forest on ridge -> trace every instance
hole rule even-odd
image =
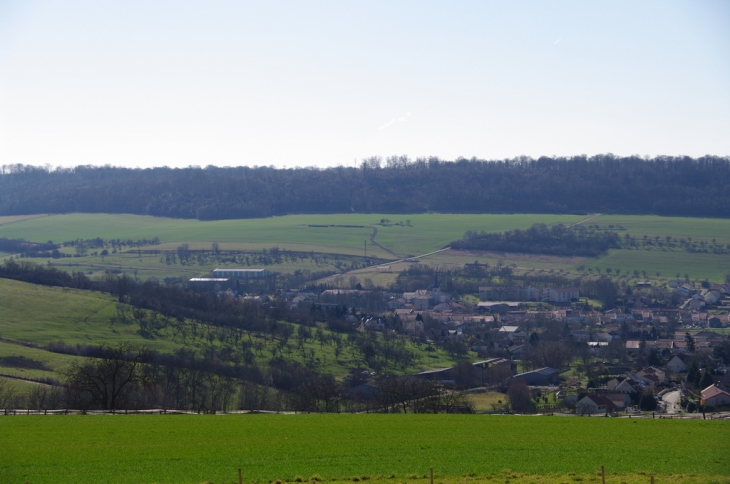
[[[412,160],[405,156],[367,159],[358,167],[276,169],[272,167],[204,167],[135,169],[105,166],[83,166],[64,168],[4,165],[0,177],[0,215],[83,212],[90,213],[121,213],[207,220],[265,217],[301,213],[593,213],[652,214],[669,216],[730,217],[730,158],[709,156],[697,159],[686,157],[619,157],[608,154],[590,157],[546,158],[533,159],[525,157],[500,161],[465,159],[446,161],[434,157]]]

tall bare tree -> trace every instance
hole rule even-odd
[[[82,398],[86,397],[95,405],[107,410],[117,409],[128,402],[126,398],[134,386],[143,382],[142,365],[148,358],[148,350],[144,347],[121,342],[118,346],[112,347],[105,345],[100,346],[98,356],[84,363],[74,362],[68,372],[68,386],[70,394]]]

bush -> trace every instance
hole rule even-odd
[[[652,392],[648,391],[642,395],[639,405],[641,410],[646,411],[652,411],[656,409],[657,403],[655,398]]]

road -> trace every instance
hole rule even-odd
[[[679,412],[680,408],[681,390],[674,390],[676,391],[669,392],[663,395],[662,398],[663,402],[665,402],[666,414],[674,414]]]
[[[582,224],[602,215],[600,213],[596,213],[587,218],[570,225],[567,226],[569,227],[573,227]]]

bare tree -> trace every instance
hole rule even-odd
[[[68,382],[69,393],[78,398],[87,398],[94,404],[104,409],[113,410],[127,403],[126,398],[133,387],[143,381],[141,366],[148,358],[148,352],[146,348],[126,343],[122,343],[115,347],[103,345],[99,347],[99,355],[90,361],[82,363],[74,362],[68,372]]]
[[[8,380],[4,378],[0,378],[0,408],[6,409],[12,406],[15,399],[15,389],[9,384]]]
[[[508,388],[507,394],[509,397],[512,410],[518,412],[523,412],[530,411],[532,407],[529,390],[524,380],[520,378],[512,380]]]
[[[62,388],[43,385],[38,384],[33,386],[27,394],[25,398],[28,409],[34,409],[39,411],[44,410],[48,410],[62,408],[65,402],[64,393]]]

